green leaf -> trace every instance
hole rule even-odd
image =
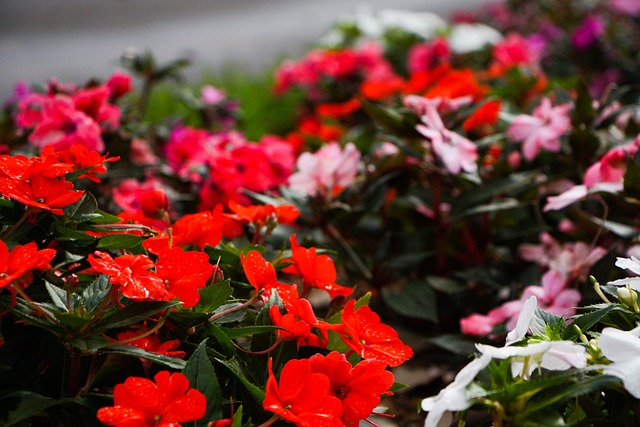
[[[626,164],[627,168],[623,178],[625,196],[626,195],[640,200],[640,164],[634,159],[629,156],[627,156]]]
[[[5,409],[9,409],[7,416],[1,420],[3,426],[9,427],[16,424],[21,421],[26,420],[41,413],[43,410],[61,403],[59,400],[47,397],[28,391],[15,391],[0,398],[0,408]],[[17,400],[17,404],[13,403]]]
[[[246,315],[246,308],[242,308],[224,315],[221,317],[215,319],[214,322],[218,324],[233,323],[231,322],[241,321]],[[224,304],[214,311],[214,316],[235,308],[240,306],[243,304],[238,302],[239,303],[234,303]]]
[[[207,403],[207,409],[203,418],[196,422],[196,426],[206,426],[208,421],[218,419],[222,417],[222,404],[223,398],[221,389],[217,379],[216,373],[206,351],[206,339],[201,342],[184,367],[182,372],[189,380],[192,387],[197,389],[205,395]]]
[[[113,286],[109,282],[109,277],[106,275],[101,275],[93,281],[82,293],[82,297],[85,303],[85,307],[88,312],[93,312],[109,294]]]
[[[162,311],[180,304],[179,302],[169,301],[170,302],[160,301],[142,301],[132,303],[108,318],[101,324],[102,328],[107,329],[119,328],[140,322]]]
[[[397,136],[421,137],[415,128],[415,124],[417,124],[417,119],[413,116],[404,116],[396,109],[382,106],[365,100],[361,100],[361,104],[363,109],[379,127],[385,131]],[[407,122],[412,119],[415,123],[411,124]]]
[[[578,331],[573,326],[577,326],[582,332],[587,331],[597,324],[601,320],[609,314],[616,306],[613,304],[607,304],[605,307],[586,314],[581,315],[574,320],[565,330],[563,338],[567,340],[572,340],[578,337],[579,335]]]
[[[193,309],[194,311],[204,313],[210,313],[222,306],[233,293],[233,289],[230,285],[230,279],[226,279],[225,281],[202,288],[199,290],[200,296],[200,301]]]
[[[85,192],[83,196],[75,203],[64,207],[63,210],[67,218],[77,222],[81,222],[95,217],[98,215],[90,215],[98,208],[98,204],[94,196],[89,192]]]
[[[229,328],[220,328],[230,340],[239,337],[246,336],[250,336],[256,334],[264,333],[269,332],[273,332],[279,328],[275,326],[247,326],[249,327]]]
[[[107,338],[101,335],[97,335],[84,339],[73,339],[69,341],[69,344],[78,349],[84,352],[95,352],[111,343]]]
[[[623,238],[630,238],[638,235],[638,229],[632,226],[611,221],[602,219],[594,216],[588,215],[589,219],[594,223],[601,226],[607,230]]]
[[[96,238],[85,233],[81,231],[77,231],[66,227],[61,224],[56,223],[54,227],[56,232],[59,234],[58,240],[63,240],[61,241],[69,240],[73,240],[92,241],[96,240]]]
[[[524,204],[516,199],[512,198],[504,198],[506,199],[497,200],[493,202],[486,204],[475,206],[451,217],[451,222],[456,222],[466,217],[479,214],[486,213],[498,212],[499,211],[515,209],[524,206]]]
[[[263,399],[264,401],[265,392],[258,387],[250,382],[242,372],[242,370],[236,358],[228,360],[218,359],[215,360],[220,363],[226,367],[236,376],[258,403],[262,403]],[[255,370],[259,367],[254,367]],[[266,370],[266,367],[262,368]]]
[[[95,210],[94,213],[95,216],[93,217],[91,222],[95,224],[113,224],[122,222],[122,219],[114,215],[105,212],[100,210]]]
[[[129,356],[143,358],[169,367],[175,369],[184,369],[186,364],[184,360],[174,357],[162,354],[150,352],[138,347],[131,345],[114,345],[110,346],[106,346],[100,349],[100,353],[111,353],[128,355]]]
[[[412,281],[405,284],[404,288],[399,290],[393,290],[387,287],[382,289],[382,300],[397,312],[408,317],[424,319],[437,322],[438,318],[437,316],[436,299],[433,289],[424,281]]]
[[[553,329],[558,325],[563,323],[563,318],[559,316],[553,314],[536,308],[535,313],[530,326],[531,331],[533,335],[538,335],[543,336],[547,335],[547,326]]]
[[[97,247],[103,249],[126,249],[131,247],[136,246],[141,243],[145,239],[141,236],[139,236],[128,234],[119,234],[115,235],[108,235],[101,238],[98,243]]]
[[[472,354],[475,350],[475,341],[467,336],[448,334],[444,334],[435,337],[427,338],[426,341],[437,346],[459,355],[467,355]]]
[[[218,344],[217,349],[228,357],[232,357],[236,355],[236,348],[231,340],[220,327],[213,323],[207,323],[204,328],[205,333],[210,337],[214,338]]]
[[[57,288],[59,287],[53,285],[48,282],[45,282],[45,286],[50,297],[55,307],[65,312],[69,311],[66,304],[67,293],[63,289]]]
[[[472,208],[496,197],[507,195],[513,196],[514,194],[542,184],[535,179],[540,176],[540,172],[536,170],[510,174],[507,178],[485,182],[482,186],[475,186],[470,188],[457,197],[452,208],[452,215],[456,216],[461,214],[466,210]]]
[[[244,406],[240,405],[233,416],[232,423],[232,427],[243,427],[242,422],[243,407]]]

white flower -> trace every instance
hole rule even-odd
[[[614,376],[621,379],[626,390],[634,397],[640,399],[640,326],[630,331],[622,331],[618,329],[609,327],[603,329],[599,339],[599,345],[603,355],[609,359],[612,363],[603,367],[603,373]]]
[[[530,296],[525,302],[522,308],[514,329],[507,334],[506,339],[506,347],[524,338],[529,329],[532,320],[534,316],[537,305],[537,300],[536,296]]]
[[[636,274],[640,276],[640,260],[633,256],[629,258],[618,257],[615,265],[620,268],[627,269]],[[640,291],[640,277],[627,277],[629,278],[620,279],[608,282],[609,285],[622,286],[629,285],[632,290]]]
[[[483,394],[482,388],[474,393],[469,393],[467,387],[475,378],[479,372],[489,365],[491,358],[489,355],[483,354],[464,367],[456,376],[453,382],[445,388],[436,396],[428,398],[422,400],[421,406],[423,410],[429,412],[425,421],[425,427],[443,427],[451,425],[452,415],[451,411],[461,411],[467,409],[472,405],[471,400]]]
[[[488,355],[492,358],[501,359],[511,358],[511,370],[514,377],[519,376],[527,380],[535,370],[539,368],[543,368],[549,370],[566,370],[572,367],[581,368],[586,367],[586,351],[584,347],[571,341],[544,341],[538,343],[530,344],[524,347],[507,346],[500,348],[487,345],[476,344],[476,346],[481,353]]]
[[[470,24],[466,23],[462,23],[453,26],[448,40],[450,48],[454,53],[462,54],[480,50],[488,44],[492,45],[495,44],[503,39],[502,34],[493,28],[483,24],[476,23]]]

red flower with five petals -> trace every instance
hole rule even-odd
[[[253,250],[245,254],[241,254],[240,259],[246,276],[250,284],[254,287],[256,291],[263,291],[262,296],[263,300],[268,300],[273,290],[277,291],[285,306],[290,305],[299,298],[297,289],[295,285],[290,285],[278,282],[277,279],[275,268],[271,263],[264,259],[260,252]]]
[[[317,354],[309,358],[312,373],[320,373],[327,376],[330,381],[330,393],[342,402],[342,420],[346,426],[357,426],[359,421],[368,417],[380,402],[381,395],[390,393],[386,391],[394,384],[394,375],[386,369],[387,363],[379,360],[363,360],[354,366],[348,361],[345,355],[334,351],[325,356]]]
[[[188,379],[180,373],[171,374],[167,371],[162,371],[154,376],[155,383],[149,379],[137,377],[128,377],[124,383],[116,385],[113,392],[114,400],[114,406],[101,408],[97,414],[98,420],[110,426],[135,427],[181,427],[181,422],[193,421],[201,418],[205,415],[206,407],[206,398],[201,392],[195,389],[191,389]]]
[[[291,360],[285,364],[281,372],[279,382],[275,378],[272,368],[271,358],[268,367],[269,376],[266,386],[263,408],[278,415],[285,420],[295,423],[299,427],[343,427],[344,425],[340,419],[342,412],[342,405],[340,400],[331,393],[330,388],[331,384],[328,377],[320,373],[313,373],[311,369],[311,363],[309,359]]]
[[[398,333],[391,327],[380,322],[380,317],[367,306],[360,307],[356,312],[355,307],[355,300],[350,300],[343,309],[342,318],[343,331],[339,332],[344,342],[354,351],[365,359],[376,359],[387,363],[391,366],[398,366],[408,359],[413,356],[413,350],[398,338]]]
[[[45,270],[50,268],[50,262],[56,254],[55,249],[45,249],[39,250],[35,242],[31,242],[21,246],[16,246],[10,251],[4,242],[0,239],[0,289],[9,285],[22,277],[31,270]]]
[[[300,247],[296,240],[295,233],[290,238],[292,250],[292,257],[282,261],[294,263],[281,271],[301,277],[304,287],[303,295],[307,294],[309,290],[313,287],[327,291],[332,298],[349,296],[354,290],[335,283],[337,275],[333,260],[327,255],[317,255],[316,248],[308,248]]]

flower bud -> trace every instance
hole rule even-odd
[[[637,293],[633,290],[627,287],[621,287],[616,289],[618,300],[622,303],[635,310],[633,311],[638,311],[638,297]]]
[[[144,215],[149,218],[162,219],[168,207],[168,200],[164,191],[158,189],[154,189],[144,193],[141,199],[141,208]]]

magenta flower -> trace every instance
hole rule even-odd
[[[549,98],[543,98],[539,106],[535,108],[532,115],[517,115],[507,131],[507,135],[515,141],[522,143],[522,149],[525,159],[530,160],[534,159],[541,149],[552,152],[557,152],[561,150],[560,137],[570,129],[571,124],[569,114],[570,104],[563,104],[553,107]]]
[[[311,196],[321,196],[329,199],[335,196],[345,187],[351,184],[355,179],[360,158],[360,153],[353,143],[349,143],[342,149],[336,141],[323,146],[315,153],[302,153],[299,157],[297,163],[297,172],[290,176],[289,183],[291,189]]]
[[[473,173],[477,172],[477,146],[472,142],[461,135],[446,128],[434,105],[427,105],[425,113],[422,117],[423,124],[416,125],[416,129],[429,140],[432,149],[437,158],[442,162],[447,170],[452,174],[457,175],[462,169],[466,172]]]
[[[640,0],[609,0],[609,4],[612,9],[617,12],[631,16],[636,16],[640,15]]]
[[[587,49],[597,41],[599,37],[603,35],[605,31],[605,26],[601,19],[593,15],[587,15],[579,27],[575,29],[572,35],[572,44],[576,49],[581,50]]]

